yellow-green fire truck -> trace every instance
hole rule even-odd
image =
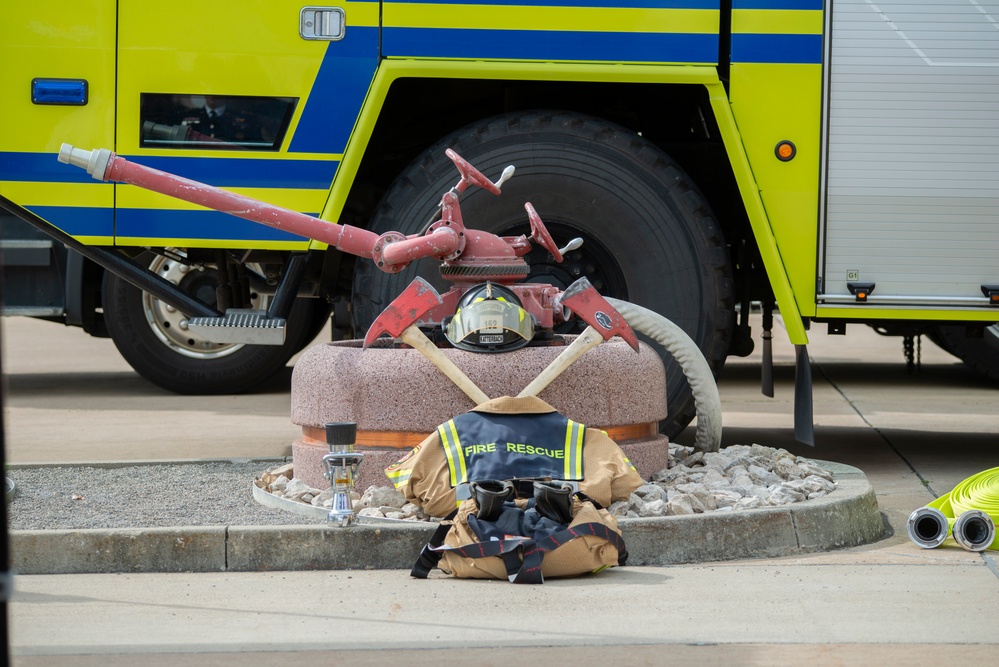
[[[417,273],[435,278],[434,262],[422,261],[395,275],[316,242],[127,185],[100,182],[55,158],[62,143],[112,150],[130,160],[337,223],[411,234],[419,232],[456,175],[443,150],[451,147],[492,179],[509,163],[518,169],[499,198],[472,190],[461,201],[468,226],[513,235],[529,229],[522,202],[532,201],[559,246],[578,236],[585,242],[557,265],[543,249],[530,253],[531,280],[563,286],[584,275],[604,294],[637,303],[666,315],[689,333],[717,372],[728,354],[747,355],[754,345],[748,324],[751,303],[778,309],[791,342],[802,347],[816,322],[839,334],[850,323],[870,324],[885,334],[927,336],[995,380],[999,375],[999,60],[999,1],[989,0],[466,0],[352,1],[312,7],[284,0],[155,3],[136,0],[57,0],[40,7],[24,2],[0,3],[0,192],[11,211],[35,215],[88,247],[134,259],[202,302],[215,304],[219,274],[247,282],[252,306],[272,300],[293,256],[305,267],[283,347],[211,342],[185,331],[183,314],[12,215],[2,218],[6,313],[51,319],[111,338],[137,371],[160,386],[187,393],[245,391],[272,375],[332,317],[335,336],[356,336]],[[670,378],[672,433],[693,418],[681,377]]]

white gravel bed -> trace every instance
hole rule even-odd
[[[146,527],[324,524],[321,508],[331,504],[332,489],[314,489],[294,478],[293,465],[261,460],[215,461],[136,465],[11,468],[6,474],[17,486],[9,507],[10,530],[142,528]],[[836,490],[832,474],[813,461],[758,444],[732,446],[715,453],[703,453],[670,444],[670,467],[655,474],[626,501],[615,502],[608,510],[622,518],[666,516],[778,506],[820,497]],[[432,520],[390,486],[373,486],[356,494],[354,510],[361,516],[422,521]],[[317,517],[266,505],[254,499],[254,481],[263,491],[291,502],[309,504],[321,511]]]
[[[268,525],[324,523],[324,519],[316,519],[264,506],[253,499],[251,487],[254,479],[274,462],[258,461],[226,461],[105,467],[70,466],[65,467],[11,468],[5,475],[15,483],[15,491],[8,508],[9,528],[15,530],[139,528],[146,527]]]

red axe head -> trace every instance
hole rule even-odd
[[[562,294],[559,300],[560,304],[570,309],[574,314],[596,330],[606,341],[616,335],[621,337],[636,353],[639,349],[637,337],[627,321],[597,291],[584,276],[571,284]]]
[[[363,347],[367,347],[383,334],[388,334],[394,338],[398,338],[410,326],[414,325],[427,313],[442,304],[442,298],[432,285],[421,277],[417,277],[376,319],[369,328],[364,338]]]

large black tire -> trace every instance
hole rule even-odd
[[[992,380],[999,382],[999,324],[986,327],[982,338],[971,338],[966,335],[966,327],[961,325],[943,326],[935,327],[929,334],[930,338],[942,348],[960,359],[969,367]]]
[[[524,203],[531,201],[560,248],[574,236],[585,239],[581,249],[567,253],[564,263],[555,265],[549,253],[537,248],[526,257],[531,267],[531,280],[565,287],[584,274],[602,294],[642,305],[674,321],[699,345],[715,374],[722,368],[733,329],[731,269],[722,234],[708,204],[687,175],[665,153],[637,134],[603,120],[573,113],[533,112],[496,117],[455,132],[426,150],[403,172],[384,197],[372,219],[371,228],[378,233],[394,230],[413,235],[425,227],[442,194],[458,181],[458,173],[444,151],[450,147],[490,178],[495,180],[507,164],[517,169],[498,198],[479,188],[470,188],[461,197],[462,214],[466,226],[506,235],[530,233]],[[371,262],[357,262],[352,302],[357,331],[365,331],[369,323],[417,274],[425,277],[443,291],[450,287],[439,278],[436,261],[423,260],[394,275],[383,273]],[[668,418],[662,429],[672,437],[692,420],[695,413],[692,395],[675,361],[667,357]]]
[[[288,318],[285,343],[280,346],[213,343],[181,329],[182,314],[167,307],[116,275],[106,271],[102,288],[104,317],[109,333],[120,353],[136,372],[157,386],[177,394],[206,395],[245,393],[259,387],[283,369],[292,356],[315,338],[328,316],[329,307],[322,299],[298,298]],[[182,277],[170,260],[146,252],[138,261],[147,261],[158,274],[182,286],[185,291],[206,303],[215,304],[215,269]],[[258,300],[253,307],[264,307],[264,302]]]

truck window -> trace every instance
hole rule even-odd
[[[140,147],[149,148],[243,150],[279,150],[296,105],[297,98],[256,97],[252,96],[223,96],[200,94],[171,94],[141,93],[140,98]]]

